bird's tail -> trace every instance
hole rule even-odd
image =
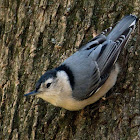
[[[115,41],[125,32],[130,28],[133,30],[134,30],[136,23],[138,20],[138,18],[136,16],[132,15],[128,15],[126,16],[120,20],[120,22],[113,28],[115,29],[111,29],[113,30],[108,34],[107,39],[114,41]]]

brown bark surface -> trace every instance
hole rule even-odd
[[[60,140],[114,140],[140,140],[140,35],[140,27],[138,27],[131,40],[120,56],[119,60],[121,67],[121,71],[116,85],[109,92],[109,97],[105,100],[101,100],[91,105],[80,111],[72,112],[54,106],[36,97],[24,97],[24,94],[34,89],[34,86],[38,78],[48,69],[58,66],[62,61],[73,53],[83,44],[92,38],[95,34],[115,23],[125,15],[131,13],[139,16],[140,12],[140,0],[128,0],[124,1],[118,0],[42,0],[1,0],[0,3],[0,140],[49,140],[53,139]]]

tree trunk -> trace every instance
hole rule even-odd
[[[124,1],[118,0],[60,0],[39,0],[1,0],[0,3],[0,140],[45,140],[43,139],[49,140],[53,139],[60,140],[114,140],[140,140],[140,73],[139,69],[140,65],[140,37],[139,35],[140,29],[134,33],[131,40],[120,56],[119,60],[121,67],[121,71],[116,85],[109,92],[110,95],[105,99],[103,99],[89,106],[82,110],[75,112],[71,112],[54,106],[36,97],[24,97],[24,94],[34,89],[34,86],[38,78],[48,69],[58,66],[62,61],[73,53],[82,45],[92,38],[95,34],[115,23],[123,17],[124,15],[132,13],[138,16],[140,13],[139,9],[140,5],[139,0],[128,0]]]

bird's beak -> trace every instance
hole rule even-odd
[[[40,92],[34,91],[31,92],[23,95],[25,96],[34,95],[36,95]]]

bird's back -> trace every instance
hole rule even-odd
[[[131,15],[125,17],[116,25],[114,29],[110,28],[110,33],[106,36],[105,32],[109,33],[107,31],[102,33],[93,39],[79,50],[67,59],[65,60],[63,64],[70,68],[74,76],[74,82],[73,97],[79,100],[83,100],[89,97],[95,93],[97,89],[101,87],[107,79],[109,75],[111,70],[115,63],[118,57],[121,50],[125,45],[126,44],[131,32],[133,31],[136,21],[137,20],[135,16]]]

